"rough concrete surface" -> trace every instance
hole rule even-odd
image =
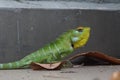
[[[41,3],[45,8],[40,7],[39,3],[35,2],[33,2],[35,7],[35,3],[38,7],[37,10],[34,6],[32,9],[33,4],[32,6],[30,1],[30,4],[24,3],[23,2],[23,7],[21,2],[10,2],[0,1],[0,51],[0,63],[12,62],[13,61],[19,60],[25,56],[37,50],[42,47],[46,44],[54,40],[60,35],[64,32],[70,29],[76,28],[78,26],[90,26],[91,28],[91,36],[86,46],[83,47],[79,49],[78,48],[79,53],[83,52],[92,51],[99,51],[111,56],[115,57],[120,58],[120,54],[118,54],[120,51],[120,36],[117,35],[120,34],[120,23],[119,25],[120,19],[120,11],[118,10],[117,10],[119,7],[114,10],[111,9],[112,11],[102,9],[101,7],[101,10],[95,9],[97,10],[89,10],[89,8],[86,3],[86,7],[88,7],[88,11],[81,7],[81,9],[72,9],[68,7],[67,6],[64,10],[64,6],[58,6],[59,2],[53,2],[55,4],[51,4],[52,2],[49,2],[49,5],[53,6],[49,9],[45,9],[51,7],[47,5],[47,3],[43,2]],[[72,2],[70,2],[70,3],[72,7]],[[73,52],[77,54],[78,52]],[[79,7],[79,5],[77,2],[76,5],[77,3]],[[56,6],[53,5],[57,4],[56,5]],[[62,3],[61,1],[60,4]],[[57,9],[52,9],[55,8]]]
[[[62,1],[20,1],[22,2],[16,1],[0,1],[0,8],[25,8],[32,9],[30,8],[34,9],[32,8],[37,9],[35,8],[40,9],[83,9],[98,10],[120,10],[120,3],[115,4],[117,3],[105,3],[101,4],[95,3],[79,2],[72,1],[68,2]]]
[[[110,80],[110,77],[113,72],[118,71],[120,70],[120,68],[119,68],[120,66],[80,66],[82,67],[76,68],[69,68],[60,70],[52,71],[34,71],[30,69],[26,69],[12,70],[0,70],[0,80],[9,80],[7,79],[12,80]]]
[[[97,2],[108,3],[116,3],[120,2],[120,0],[2,0],[5,1],[73,1],[82,2],[80,1],[89,2],[94,2],[99,3]]]

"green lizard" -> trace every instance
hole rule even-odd
[[[53,41],[50,43],[46,45],[42,48],[26,56],[25,57],[18,61],[6,63],[0,64],[0,69],[13,69],[24,68],[28,68],[30,66],[31,62],[47,63],[50,63],[60,61],[65,57],[69,55],[71,53],[77,48],[84,46],[88,40],[90,32],[90,28],[88,27],[79,27],[76,29],[72,29],[66,32],[61,35],[54,41]]]

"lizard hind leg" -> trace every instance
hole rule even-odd
[[[69,68],[67,67],[72,68],[73,66],[73,65],[71,61],[70,60],[66,60],[64,64],[63,65],[64,68]]]

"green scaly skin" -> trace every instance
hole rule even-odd
[[[65,57],[72,53],[75,49],[81,47],[85,45],[88,40],[90,32],[90,28],[88,27],[78,27],[80,28],[70,30],[64,33],[60,36],[54,41],[53,41],[50,43],[46,45],[42,48],[28,55],[22,59],[18,61],[7,63],[0,64],[0,69],[13,69],[24,68],[28,68],[31,63],[32,62],[47,63],[51,63],[55,62],[60,61]]]

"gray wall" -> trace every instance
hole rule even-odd
[[[78,26],[90,26],[92,30],[91,31],[91,35],[90,39],[85,47],[79,49],[75,52],[74,53],[80,52],[93,51],[100,51],[112,56],[114,56],[120,58],[120,35],[119,37],[120,31],[120,11],[108,11],[88,10],[80,10],[76,9],[72,10],[66,9],[68,10],[59,10],[55,9],[51,10],[35,9],[0,9],[0,62],[6,62],[18,60],[32,52],[36,50],[53,40],[59,35],[63,32],[67,30],[72,28],[76,28]]]

